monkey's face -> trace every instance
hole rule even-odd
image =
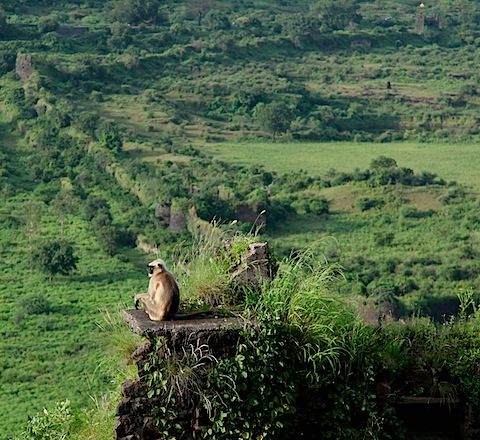
[[[164,271],[165,269],[165,264],[163,260],[159,259],[157,259],[148,264],[147,269],[149,278],[155,275]]]

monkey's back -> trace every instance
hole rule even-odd
[[[171,318],[178,311],[180,296],[179,288],[172,274],[168,272],[162,272],[155,275],[150,279],[150,286],[149,290],[153,293],[152,299],[155,304],[155,307],[161,315],[163,315],[165,319]]]

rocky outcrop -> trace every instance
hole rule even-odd
[[[258,286],[265,280],[272,280],[275,274],[275,265],[271,263],[271,258],[267,242],[261,243],[252,243],[249,247],[249,251],[241,257],[241,261],[240,263],[231,275],[232,279],[233,279],[242,285],[249,285]]]
[[[157,204],[155,207],[155,217],[159,219],[167,225],[171,224],[170,223],[170,217],[171,213],[170,206],[168,205],[163,205]]]
[[[170,231],[174,233],[180,232],[187,229],[187,217],[186,215],[183,211],[179,211],[171,209],[170,216]]]
[[[33,72],[32,56],[28,54],[29,55],[18,55],[16,61],[16,66],[15,68],[16,74],[20,80],[25,81],[29,79]]]
[[[175,356],[181,363],[184,356],[191,356],[193,349],[204,360],[199,368],[209,368],[208,358],[218,360],[235,354],[240,332],[247,324],[243,319],[232,317],[220,317],[210,314],[199,314],[187,319],[176,319],[169,321],[154,322],[150,320],[144,310],[125,310],[123,316],[124,320],[132,331],[147,338],[143,344],[138,347],[132,357],[138,369],[139,379],[124,382],[121,389],[121,400],[116,413],[114,438],[118,440],[132,440],[136,439],[155,440],[163,438],[155,424],[155,409],[165,407],[165,402],[160,396],[149,395],[148,378],[144,365],[154,356],[161,358]],[[200,438],[199,433],[205,422],[206,416],[197,402],[187,399],[183,402],[176,402],[175,411],[175,424],[182,426],[182,439],[189,440]],[[153,341],[163,336],[165,344],[159,347]]]
[[[165,224],[169,226],[170,231],[175,233],[180,232],[187,229],[187,215],[181,210],[173,208],[168,205],[161,205],[157,204],[155,207],[155,217]]]

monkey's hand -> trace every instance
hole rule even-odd
[[[139,309],[140,300],[140,296],[142,295],[138,294],[134,296],[135,305],[135,309]]]

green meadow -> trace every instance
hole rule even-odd
[[[304,170],[310,175],[323,176],[331,169],[341,172],[351,172],[357,169],[363,170],[368,168],[372,160],[382,155],[395,159],[399,166],[410,168],[417,173],[424,171],[432,172],[448,181],[455,181],[476,190],[480,189],[480,145],[476,143],[430,143],[408,142],[376,143],[333,142],[326,143],[280,142],[275,143],[251,142],[228,143],[205,144],[202,149],[217,158],[230,162],[243,165],[260,165],[271,171],[282,173]]]
[[[130,306],[134,294],[143,290],[147,282],[143,269],[130,263],[126,257],[122,260],[106,257],[91,236],[89,224],[70,215],[65,219],[63,237],[73,242],[79,261],[75,274],[69,277],[57,276],[50,282],[38,270],[32,257],[32,244],[42,239],[54,239],[58,234],[58,219],[51,210],[24,195],[4,202],[0,214],[2,219],[0,279],[1,322],[0,335],[0,362],[2,369],[0,388],[0,412],[6,420],[0,430],[0,439],[6,439],[18,434],[27,422],[27,417],[42,412],[43,408],[50,408],[58,401],[70,400],[74,407],[91,407],[102,400],[102,395],[112,388],[111,380],[117,373],[116,357],[110,351],[112,342],[108,333],[101,330],[106,324],[104,315],[109,312],[115,315],[120,308]],[[31,237],[19,234],[17,222],[23,216],[34,218],[36,223]],[[143,263],[147,262],[149,256],[143,256]]]

